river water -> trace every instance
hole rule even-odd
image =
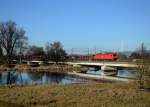
[[[43,84],[56,83],[61,84],[78,83],[84,83],[95,82],[95,80],[91,79],[82,78],[78,76],[74,75],[70,75],[63,73],[58,73],[42,72],[23,72],[12,71],[8,72],[0,72],[0,85],[13,84]],[[135,71],[123,70],[118,70],[118,73],[117,71],[116,77],[121,78],[136,78],[136,73]],[[99,71],[89,71],[85,72],[88,74],[97,75],[102,75],[102,71],[98,70]]]
[[[80,83],[93,82],[93,80],[88,79],[79,77],[79,76],[64,74],[66,73],[58,73],[42,72],[20,72],[13,71],[9,72],[1,72],[0,75],[0,85],[13,84],[41,84],[56,83],[62,84],[75,83]]]

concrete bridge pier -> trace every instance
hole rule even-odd
[[[103,65],[102,67],[101,65],[101,70],[103,71],[102,75],[108,75],[106,76],[116,75],[117,73],[117,68]]]
[[[102,67],[101,65],[101,70],[105,71],[110,70],[117,70],[117,68],[116,67],[112,67],[104,65]]]

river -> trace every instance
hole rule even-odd
[[[23,72],[11,71],[9,72],[0,72],[0,85],[13,84],[44,84],[55,83],[62,84],[79,83],[84,83],[95,82],[95,80],[91,79],[84,78],[76,75],[72,75],[64,73],[60,73],[52,72],[54,73],[46,72]],[[114,77],[119,78],[130,78],[135,79],[137,74],[135,71],[125,70],[118,70],[116,76]],[[90,71],[90,70],[85,73],[87,74],[98,75],[102,75],[102,71],[100,70],[94,71]]]

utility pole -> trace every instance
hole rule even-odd
[[[88,47],[88,60],[89,62],[90,60],[90,52],[89,51],[90,51]]]
[[[74,61],[74,55],[73,57],[74,52],[74,48],[72,48],[71,51],[71,60]]]
[[[74,50],[74,48],[71,49],[71,53],[73,56]]]
[[[122,39],[121,43],[121,47],[120,54],[121,55],[120,58],[122,60],[124,60],[124,41]]]
[[[96,54],[97,50],[95,45],[94,50],[94,54]]]
[[[122,39],[121,44],[121,50],[120,50],[122,54],[124,51],[124,41]]]

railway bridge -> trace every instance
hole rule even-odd
[[[124,68],[132,69],[136,68],[139,66],[135,63],[131,62],[68,62],[68,64],[71,64],[75,66],[84,66],[93,67],[97,67],[101,68],[102,72],[103,70],[106,75],[108,72],[111,74],[113,73],[111,72],[116,73],[117,70],[120,69],[126,69]]]
[[[82,66],[97,67],[101,67],[102,70],[109,70],[109,68],[115,68],[113,69],[122,68],[136,68],[137,66],[137,64],[132,62],[120,62],[112,61],[114,62],[110,61],[112,62],[108,61],[110,62],[106,61],[108,62],[104,61],[102,62],[98,62],[88,61],[90,62],[86,61],[80,61],[76,62],[58,62],[61,63],[77,66]],[[33,64],[36,63],[34,64],[39,64],[40,65],[44,63],[43,61],[23,61],[23,62],[28,64],[28,65]],[[50,64],[51,63],[56,63],[54,62],[49,61],[48,63]]]

